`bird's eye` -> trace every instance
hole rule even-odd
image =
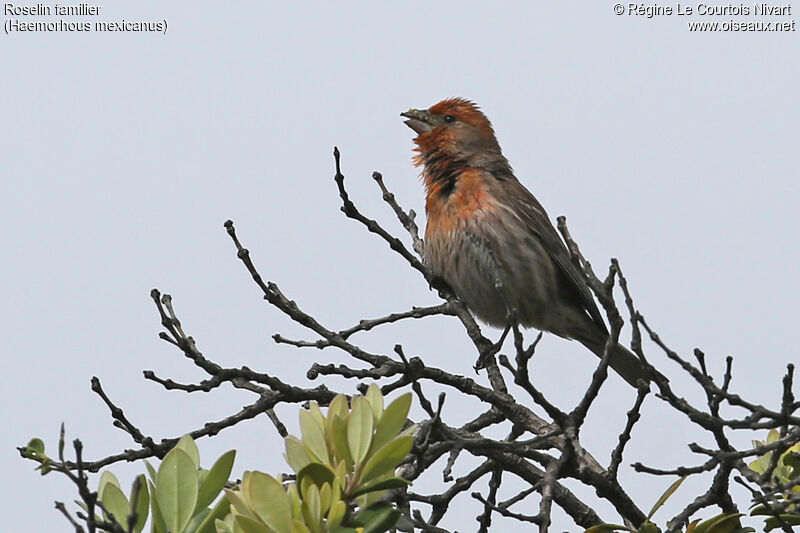
[[[445,115],[444,117],[444,121],[448,123],[452,123],[456,121],[456,117],[452,115]]]

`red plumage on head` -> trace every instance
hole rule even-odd
[[[428,110],[431,114],[438,115],[453,115],[460,119],[470,123],[477,124],[483,123],[490,124],[486,116],[485,116],[478,105],[467,99],[459,97],[453,97],[441,101],[429,108]]]
[[[429,108],[428,113],[434,116],[453,116],[459,121],[475,127],[471,134],[476,134],[488,145],[498,145],[491,123],[481,110],[478,105],[471,101],[460,97],[452,97],[439,102]],[[433,128],[430,132],[418,135],[413,141],[418,145],[414,148],[417,153],[413,158],[414,166],[422,166],[425,162],[425,155],[437,151],[441,153],[447,153],[452,152],[452,147],[456,145],[458,133],[455,129],[442,126]]]

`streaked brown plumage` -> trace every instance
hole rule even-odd
[[[550,332],[565,338],[577,340],[601,357],[609,334],[584,278],[570,260],[569,253],[539,202],[516,178],[497,141],[490,122],[474,103],[460,98],[451,98],[438,103],[427,110],[413,109],[401,114],[408,119],[404,122],[417,133],[415,164],[423,167],[427,219],[424,260],[433,273],[448,282],[459,297],[479,319],[494,326],[506,327],[512,315],[523,326]],[[645,376],[640,360],[620,345],[612,349],[610,366],[632,385]]]

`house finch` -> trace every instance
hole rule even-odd
[[[513,321],[523,326],[550,332],[564,338],[577,340],[601,358],[609,333],[582,274],[571,261],[569,253],[537,199],[517,180],[509,163],[502,153],[490,122],[474,103],[460,98],[445,99],[426,110],[412,109],[402,114],[406,124],[417,133],[414,164],[423,167],[422,175],[426,192],[427,227],[425,233],[424,262],[434,275],[446,280],[456,294],[479,319],[493,326],[506,327]],[[629,383],[635,387],[639,378],[647,379],[640,360],[618,343],[610,351],[610,366]]]

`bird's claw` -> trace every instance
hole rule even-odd
[[[486,367],[488,362],[500,351],[511,328],[511,324],[509,323],[504,330],[497,342],[491,345],[489,349],[482,352],[476,361],[474,367],[476,374],[482,369]]]

